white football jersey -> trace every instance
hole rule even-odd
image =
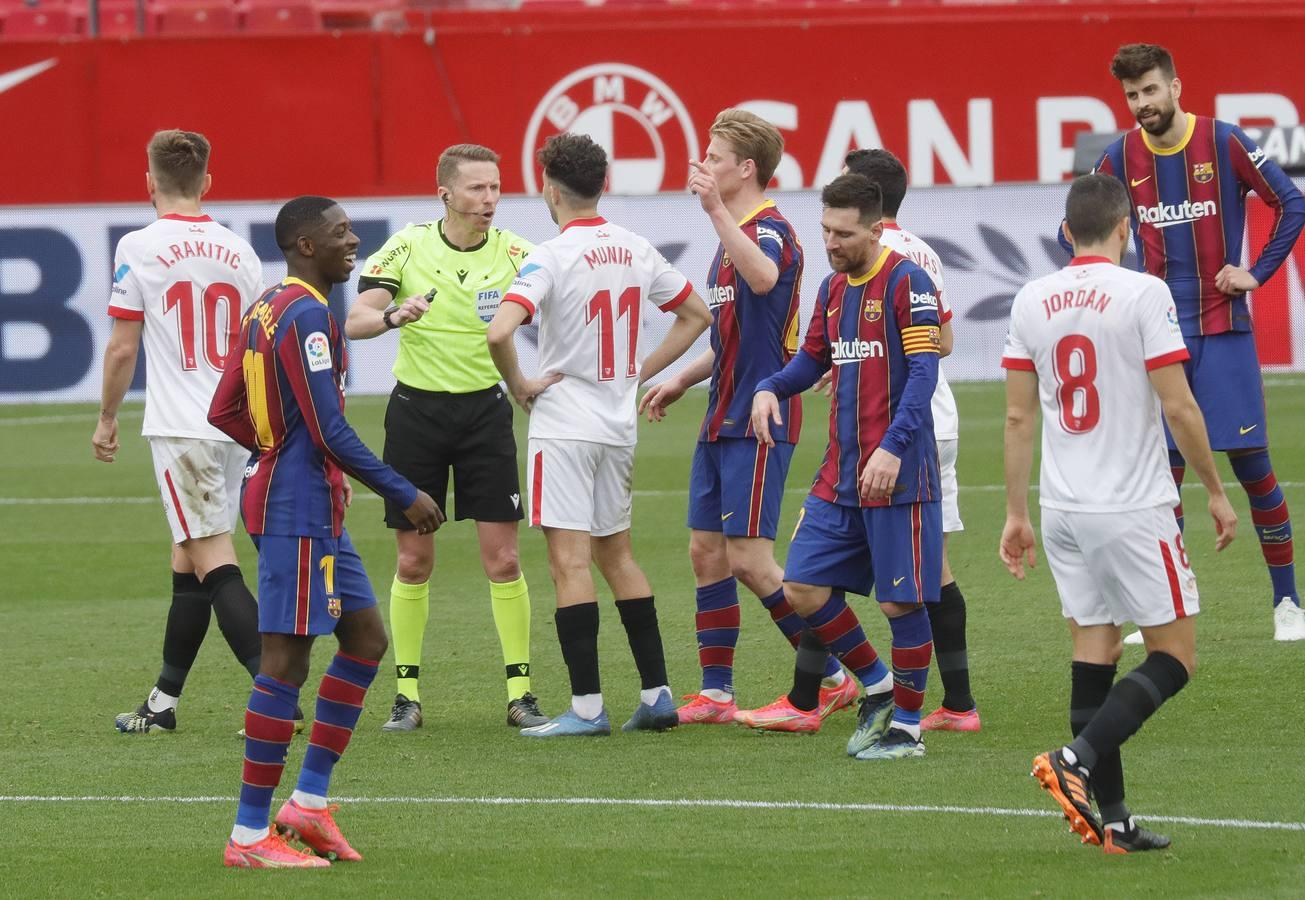
[[[166,215],[144,228],[124,235],[117,245],[109,316],[143,322],[143,344],[146,356],[146,387],[143,435],[230,441],[229,437],[207,423],[208,410],[228,355],[236,343],[244,310],[263,292],[261,263],[248,243],[207,216]]]
[[[1044,507],[1085,512],[1118,512],[1178,503],[1178,495],[1169,466],[1160,402],[1149,380],[1148,371],[1188,359],[1171,291],[1161,279],[1120,267],[1102,257],[1077,258],[1064,269],[1025,285],[1014,298],[1002,367],[1037,372],[1042,418],[1040,501]]]
[[[940,320],[947,323],[952,317],[952,311],[944,287],[942,266],[937,254],[925,241],[893,223],[886,223],[880,240],[881,244],[907,257],[924,269],[934,284],[941,303]],[[940,365],[936,388],[931,401],[931,406],[936,440],[956,440],[959,435],[959,417],[954,397]]]
[[[537,246],[520,271],[503,302],[520,303],[539,321],[539,375],[560,373],[565,376],[537,398],[530,415],[529,439],[566,439],[629,447],[636,443],[636,395],[646,339],[641,328],[645,300],[668,312],[691,295],[692,285],[647,240],[598,216],[569,222],[560,235]]]

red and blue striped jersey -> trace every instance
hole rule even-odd
[[[779,268],[778,282],[766,294],[757,294],[739,274],[723,246],[719,246],[709,272],[707,301],[714,317],[709,339],[715,356],[710,383],[707,409],[698,440],[703,441],[754,436],[751,425],[751,401],[758,382],[781,370],[797,350],[799,322],[799,293],[804,261],[803,250],[790,223],[778,211],[769,199],[744,218],[739,227]],[[772,437],[777,441],[797,444],[801,426],[801,399],[795,396],[781,404],[782,425],[772,428]]]
[[[252,451],[242,490],[242,517],[248,534],[321,537],[341,535],[344,513],[343,474],[352,475],[372,490],[406,508],[416,500],[416,488],[373,455],[345,420],[343,384],[347,361],[343,335],[323,296],[307,283],[291,277],[261,295],[246,314],[209,411],[209,422]]]
[[[1144,270],[1166,281],[1175,299],[1183,335],[1192,336],[1252,330],[1246,294],[1225,295],[1216,288],[1215,277],[1225,264],[1241,266],[1246,222],[1245,196],[1252,191],[1276,211],[1270,239],[1248,271],[1263,285],[1285,260],[1305,223],[1305,198],[1277,165],[1237,126],[1208,117],[1189,115],[1186,136],[1174,148],[1162,150],[1152,147],[1145,132],[1137,128],[1109,145],[1095,171],[1121,179],[1130,195],[1136,248]]]
[[[940,336],[939,294],[927,273],[908,258],[884,247],[869,272],[857,279],[837,272],[823,280],[802,351],[777,375],[758,385],[782,398],[805,389],[833,367],[828,447],[810,493],[824,500],[846,506],[883,506],[940,500],[941,496],[939,466],[930,403],[937,383]],[[872,453],[880,446],[902,460],[897,482],[890,500],[861,501],[858,478]]]

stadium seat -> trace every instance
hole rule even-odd
[[[317,32],[323,30],[320,14],[312,3],[289,0],[278,0],[278,2],[251,3],[242,10],[243,30],[248,33],[281,34],[299,34]]]
[[[99,17],[100,37],[119,37],[155,33],[155,18],[147,9],[143,18],[143,31],[137,31],[137,10],[135,0],[103,0],[99,5]],[[87,24],[88,11],[84,5],[79,10],[79,19],[82,25],[79,33],[90,34]]]
[[[44,4],[37,7],[22,7],[0,10],[0,14],[3,18],[3,37],[8,38],[47,38],[78,34],[78,19],[70,9],[61,5]]]
[[[177,5],[153,4],[149,10],[156,17],[156,33],[165,36],[191,36],[228,34],[237,30],[237,16],[233,6],[213,4]]]

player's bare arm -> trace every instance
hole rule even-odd
[[[1025,578],[1025,563],[1032,569],[1036,564],[1035,540],[1028,509],[1028,489],[1031,473],[1038,404],[1038,383],[1036,372],[1020,370],[1007,370],[1007,408],[1005,424],[1005,472],[1007,515],[999,546],[999,556],[1011,574],[1020,581]]]
[[[1217,274],[1215,280],[1216,288],[1221,292],[1228,295],[1237,295],[1257,288],[1261,285],[1257,280],[1246,268],[1226,264]]]
[[[371,338],[390,330],[385,321],[385,311],[394,305],[393,297],[383,288],[371,288],[358,295],[346,318],[345,327],[346,337],[354,340]],[[429,310],[429,302],[424,295],[413,295],[396,306],[389,316],[392,327],[397,328],[418,320]]]
[[[954,333],[950,318],[940,324],[940,334],[939,355],[941,359],[951,355],[954,344]]]
[[[97,460],[104,462],[113,462],[119,447],[117,414],[134,374],[144,322],[116,318],[105,352],[102,385],[102,398],[97,422],[92,441],[93,450]]]
[[[668,379],[646,392],[640,402],[637,413],[641,415],[646,412],[650,422],[662,420],[666,414],[666,408],[681,398],[688,388],[710,377],[714,365],[715,353],[711,350],[707,350],[682,370],[677,376]]]
[[[722,200],[715,177],[700,162],[690,161],[691,172],[688,184],[689,190],[697,196],[704,210],[708,215],[725,251],[730,257],[738,274],[746,280],[750,288],[757,294],[763,294],[771,290],[779,280],[779,267],[743,231],[734,219]]]
[[[1196,472],[1209,496],[1208,508],[1216,528],[1216,550],[1221,551],[1234,540],[1238,521],[1224,490],[1213,458],[1203,417],[1189,386],[1181,363],[1155,369],[1149,373],[1151,383],[1159,398],[1176,445],[1190,468]]]
[[[691,292],[687,298],[672,310],[675,320],[663,341],[647,357],[640,370],[640,386],[654,377],[687,352],[700,335],[712,324],[711,314],[702,298],[695,292]]]
[[[489,327],[487,337],[490,354],[512,397],[523,410],[529,413],[536,397],[564,377],[561,373],[556,373],[537,378],[526,378],[521,372],[514,342],[514,333],[526,320],[528,313],[524,307],[515,302],[505,302],[500,307]]]

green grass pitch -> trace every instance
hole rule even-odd
[[[112,467],[93,462],[91,406],[0,406],[0,682],[0,893],[13,896],[211,896],[294,889],[301,896],[830,896],[1298,896],[1305,878],[1305,709],[1300,702],[1305,646],[1273,643],[1269,584],[1240,487],[1229,491],[1242,517],[1239,540],[1217,558],[1200,488],[1187,487],[1187,543],[1201,588],[1200,666],[1195,680],[1125,748],[1129,800],[1137,814],[1208,820],[1150,822],[1175,840],[1172,850],[1125,860],[1077,844],[1028,775],[1030,758],[1065,737],[1070,645],[1045,564],[1023,585],[1010,580],[995,555],[1005,505],[1001,491],[1002,386],[959,384],[961,509],[968,529],[952,541],[952,564],[969,604],[970,660],[984,728],[978,735],[930,735],[926,759],[860,764],[843,755],[854,717],[840,712],[815,736],[777,736],[706,726],[596,740],[527,742],[505,726],[501,663],[472,527],[453,522],[440,532],[423,671],[424,728],[411,736],[380,734],[395,685],[388,659],[333,786],[342,827],[367,860],[297,875],[224,870],[220,853],[234,814],[242,746],[236,737],[249,687],[214,625],[186,689],[176,734],[127,737],[113,731],[112,716],[139,703],[156,674],[169,589],[167,538],[136,404],[122,416],[123,452]],[[697,688],[692,576],[687,556],[684,489],[703,398],[699,393],[674,406],[670,421],[642,427],[636,474],[634,547],[656,590],[673,689],[681,695]],[[746,591],[735,679],[743,705],[766,704],[788,685],[793,654]],[[561,712],[569,691],[550,616],[553,598],[540,534],[522,529],[522,563],[533,591],[535,688],[547,712]],[[1300,518],[1305,501],[1305,381],[1270,377],[1268,389],[1275,467]],[[637,679],[615,610],[604,604],[601,643],[605,696],[615,724],[625,720],[636,701]],[[376,498],[360,497],[348,518],[384,608],[395,555]],[[780,557],[824,445],[824,403],[814,400],[793,466],[777,551]],[[355,398],[348,412],[365,441],[380,449],[383,399]],[[871,602],[855,602],[874,644],[887,652],[887,627]],[[678,804],[484,802],[484,798],[692,801]],[[334,642],[322,639],[305,693],[305,709]],[[281,797],[290,790],[307,741],[294,742]],[[248,581],[255,568],[252,546],[237,538]],[[941,697],[935,669],[926,708]],[[1142,658],[1130,647],[1123,667]]]

